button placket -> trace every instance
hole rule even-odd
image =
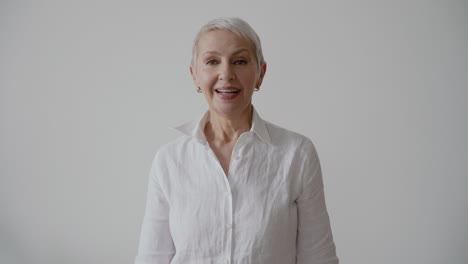
[[[226,184],[226,188],[224,200],[225,205],[225,214],[224,223],[225,227],[232,225],[233,217],[233,191],[231,187],[230,181],[230,177],[224,177],[225,182]],[[231,254],[232,247],[233,243],[232,230],[229,228],[225,228],[224,234],[226,239],[224,253],[226,256],[226,263],[229,263]]]
[[[209,155],[219,166],[220,172],[222,176],[223,180],[225,184],[224,198],[225,210],[224,214],[225,218],[224,219],[226,226],[232,226],[233,216],[233,204],[232,191],[229,180],[229,176],[230,172],[228,170],[228,175],[225,174],[223,169],[216,156],[210,147],[209,144],[205,144],[204,146]],[[232,228],[227,228],[224,235],[226,239],[224,253],[226,254],[225,263],[229,263],[232,249]]]
[[[207,143],[205,146],[206,150],[209,151],[212,158],[218,162],[222,175],[228,177],[223,177],[225,182],[226,189],[225,194],[225,203],[226,207],[225,216],[226,226],[225,224],[225,233],[226,240],[225,247],[226,245],[225,252],[226,255],[224,263],[230,263],[231,256],[232,252],[233,242],[233,219],[234,215],[233,208],[233,195],[230,180],[232,178],[232,174],[235,174],[238,169],[239,164],[237,162],[241,160],[241,156],[238,153],[244,144],[246,140],[246,135],[244,135],[239,138],[234,147],[231,154],[232,156],[227,175],[225,175],[224,171],[221,166],[216,156]]]
[[[239,162],[242,160],[240,153],[248,140],[247,135],[242,134],[239,138],[234,147],[232,151],[232,156],[229,169],[228,176],[229,176],[226,180],[227,186],[229,190],[226,194],[226,201],[229,209],[227,215],[225,229],[227,239],[226,248],[226,256],[225,263],[230,263],[231,259],[232,250],[234,245],[234,232],[233,228],[234,224],[234,205],[233,205],[235,198],[233,190],[236,188],[231,188],[231,182],[235,185],[236,179],[236,175],[241,167],[242,167]]]
[[[226,263],[229,263],[231,253],[233,238],[232,230],[233,212],[233,200],[232,191],[231,189],[226,197],[227,207],[226,228],[225,230],[226,234],[226,240],[227,238],[226,245]]]

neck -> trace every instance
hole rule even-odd
[[[233,116],[220,115],[220,114],[214,111],[210,110],[210,121],[206,124],[205,129],[205,134],[208,140],[212,142],[217,142],[223,144],[235,143],[241,134],[250,130],[252,122],[252,107],[251,104],[248,108],[239,115]]]

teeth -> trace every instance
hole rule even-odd
[[[238,92],[239,91],[234,89],[226,90],[216,89],[216,91],[226,93],[234,92]]]

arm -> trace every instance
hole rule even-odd
[[[320,163],[314,147],[306,156],[304,167],[305,184],[302,193],[296,200],[298,213],[297,248],[297,264],[338,264],[338,260],[334,243],[328,214],[325,203],[323,182]]]
[[[146,206],[139,243],[138,253],[135,259],[135,264],[169,264],[175,252],[175,250],[171,234],[169,228],[169,205],[158,181],[159,174],[161,173],[161,166],[157,164],[158,153],[153,162],[150,174],[148,188]]]

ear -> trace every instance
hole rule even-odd
[[[260,88],[261,85],[267,69],[267,64],[265,63],[261,66],[260,71],[260,75],[258,80],[256,84],[256,88]]]
[[[198,88],[198,82],[196,76],[195,70],[192,65],[191,67],[190,65],[190,73],[192,77],[192,79],[196,87],[197,86]]]

